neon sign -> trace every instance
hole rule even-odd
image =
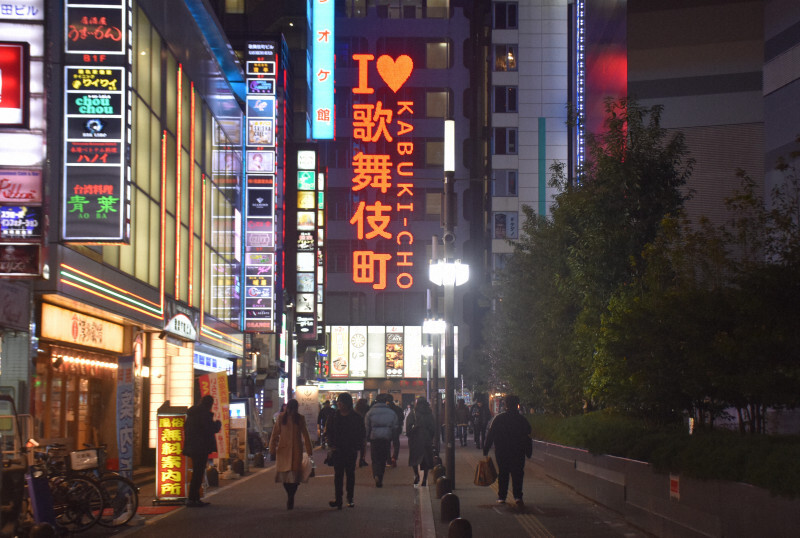
[[[311,113],[312,139],[333,139],[335,118],[334,107],[334,46],[335,36],[334,25],[335,17],[334,2],[330,0],[314,0],[311,12],[312,20],[312,57],[311,76],[312,104]]]
[[[352,161],[352,191],[374,194],[374,204],[362,199],[352,214],[350,221],[359,240],[368,241],[372,249],[353,251],[352,278],[354,283],[368,285],[377,290],[392,288],[407,289],[413,285],[413,250],[414,236],[408,225],[414,210],[414,143],[412,138],[415,101],[398,99],[396,95],[413,74],[413,61],[406,54],[395,58],[383,54],[376,60],[373,54],[353,54],[358,66],[358,85],[352,89],[352,93],[361,97],[352,104],[353,139],[359,141],[364,149],[356,153]],[[374,65],[381,80],[396,94],[386,99],[369,99],[375,92],[369,81],[370,68]],[[388,282],[387,274],[390,262],[399,270],[394,282]],[[377,153],[378,146],[388,148],[385,153]]]
[[[28,118],[27,92],[28,78],[28,45],[24,43],[14,43],[6,42],[0,44],[0,125],[13,126],[24,126]]]

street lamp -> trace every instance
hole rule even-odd
[[[455,126],[453,120],[444,120],[444,154],[443,233],[444,260],[432,260],[429,269],[429,280],[436,285],[444,287],[445,356],[445,417],[446,439],[445,469],[451,489],[455,490],[455,437],[454,344],[454,303],[455,287],[466,283],[469,277],[469,266],[454,259],[453,254],[455,238],[453,218],[455,214],[455,195],[453,187],[455,168]]]

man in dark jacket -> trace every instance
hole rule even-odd
[[[211,395],[202,396],[201,402],[188,409],[184,428],[185,437],[183,454],[191,458],[192,468],[192,476],[189,488],[187,507],[202,507],[210,503],[200,501],[200,490],[208,461],[209,454],[216,451],[216,445],[215,434],[221,430],[221,422],[213,419],[212,409],[214,400]]]
[[[523,484],[525,457],[531,458],[532,452],[531,427],[529,421],[519,413],[519,398],[513,395],[509,395],[505,397],[506,411],[497,415],[492,422],[483,449],[484,456],[488,455],[489,451],[494,443],[495,449],[495,457],[498,468],[498,504],[505,503],[509,482],[509,474],[512,481],[514,498],[519,509],[523,509]]]
[[[325,433],[327,422],[336,412],[331,406],[331,402],[327,399],[323,404],[323,405],[318,414],[317,420],[319,435],[319,446],[325,446],[327,440],[325,437]]]
[[[471,409],[471,415],[474,431],[474,439],[476,448],[480,449],[484,446],[486,439],[486,429],[491,418],[491,414],[483,399],[478,399]]]

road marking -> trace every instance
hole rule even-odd
[[[429,489],[426,485],[425,487],[415,487],[415,503],[414,507],[415,517],[415,538],[436,538],[436,533],[433,512],[430,497]]]

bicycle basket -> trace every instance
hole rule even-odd
[[[98,453],[97,449],[92,448],[88,449],[80,450],[70,452],[69,463],[70,469],[79,471],[97,468],[98,466]]]

